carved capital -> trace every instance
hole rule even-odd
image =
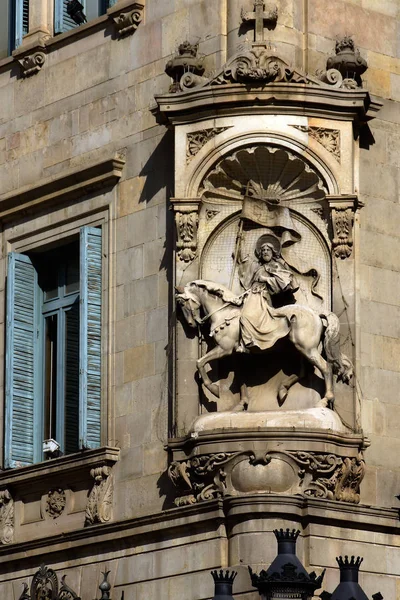
[[[85,524],[90,525],[96,523],[103,523],[111,521],[112,512],[113,490],[113,479],[111,469],[109,466],[101,466],[91,469],[90,474],[94,480],[94,485],[89,495],[86,510],[86,515]]]
[[[342,260],[351,256],[353,245],[353,231],[354,217],[356,209],[361,206],[356,196],[348,195],[350,196],[327,196],[328,201],[331,213],[332,229],[333,233],[332,246],[333,251],[336,257]]]
[[[13,542],[14,530],[14,501],[8,489],[4,489],[0,491],[0,543],[5,545]]]
[[[131,34],[137,29],[143,18],[143,13],[144,5],[139,3],[131,3],[127,6],[121,7],[117,4],[107,11],[112,20],[114,21],[116,30],[119,37],[122,37],[126,35]]]
[[[175,198],[171,200],[175,213],[175,219],[177,236],[176,245],[177,256],[180,261],[187,263],[191,262],[195,259],[197,251],[197,233],[199,217],[198,211],[200,200],[197,198],[192,200],[188,199],[181,200]]]
[[[46,57],[45,53],[41,50],[37,50],[29,54],[26,54],[20,58],[17,59],[20,64],[22,68],[22,77],[28,77],[33,75],[40,71],[43,66],[45,62]]]

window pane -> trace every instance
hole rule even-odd
[[[65,449],[65,453],[77,452],[79,448],[79,303],[77,300],[70,310],[66,310],[65,317],[66,328],[65,337]]]
[[[44,410],[44,439],[56,438],[56,412],[57,400],[56,396],[57,388],[57,321],[58,323],[57,315],[53,315],[45,318],[45,345],[44,349],[45,355],[45,387]]]
[[[77,253],[69,257],[66,266],[66,275],[65,290],[65,294],[75,293],[79,292],[79,257]]]

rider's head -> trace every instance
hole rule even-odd
[[[276,259],[280,257],[280,249],[281,247],[279,239],[273,234],[264,234],[258,238],[256,245],[255,252],[257,259],[261,262],[265,263],[270,262],[274,258]]]
[[[274,255],[274,249],[272,244],[267,242],[267,243],[262,244],[261,248],[260,249],[260,258],[264,263],[269,262],[270,262]]]

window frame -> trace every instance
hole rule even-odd
[[[79,407],[80,422],[79,433],[79,445],[80,449],[99,448],[106,437],[105,424],[103,417],[105,411],[103,395],[106,388],[104,377],[106,370],[103,360],[105,356],[103,349],[106,337],[103,328],[105,309],[103,301],[105,296],[103,283],[104,279],[105,265],[103,258],[104,243],[107,238],[104,226],[108,220],[104,218],[93,223],[86,219],[71,231],[61,236],[54,233],[50,237],[61,246],[70,242],[80,233],[82,238],[83,231],[96,231],[100,242],[100,301],[101,323],[100,328],[101,334],[99,348],[99,358],[100,362],[99,379],[99,438],[95,445],[85,444],[84,441],[87,430],[87,425],[82,416],[87,410],[87,397],[84,403],[80,400]],[[39,463],[44,460],[42,452],[44,417],[44,406],[43,381],[41,377],[41,384],[35,383],[35,393],[36,399],[40,396],[40,401],[35,403],[35,420],[36,424],[40,423],[40,427],[35,430],[35,435],[38,440],[37,447],[34,451],[33,461],[25,464],[17,464],[12,460],[10,442],[7,443],[7,426],[6,430],[5,451],[5,468],[11,468]],[[39,250],[44,251],[52,245],[47,240],[43,240],[43,244],[37,244],[32,240],[38,236],[32,233],[31,239],[32,243],[26,243],[26,240],[8,247],[12,252],[29,258],[29,253]],[[43,339],[43,326],[37,336],[37,342],[40,347],[40,353],[44,352]],[[6,422],[10,420],[9,412],[11,403],[8,399],[6,403]],[[40,317],[42,319],[40,297],[37,301],[36,311],[40,310]],[[84,256],[80,240],[80,262]],[[10,353],[6,352],[6,363]],[[82,328],[80,328],[80,340],[82,335]],[[80,312],[82,312],[82,305],[80,301]],[[85,404],[85,408],[82,412],[82,404]],[[80,364],[78,370],[83,371]],[[70,295],[76,298],[76,293]],[[62,423],[65,427],[65,417]],[[35,289],[40,289],[38,284]],[[9,307],[6,312],[9,314]]]

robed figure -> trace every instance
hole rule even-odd
[[[261,350],[265,350],[272,347],[276,341],[286,336],[290,329],[286,316],[277,316],[273,306],[275,300],[284,295],[286,302],[298,288],[298,284],[291,270],[281,255],[281,247],[279,239],[271,234],[263,234],[257,241],[255,249],[255,259],[242,255],[241,243],[238,258],[240,283],[247,292],[244,297],[243,307],[240,320],[241,324],[241,337],[244,349],[257,348]]]

